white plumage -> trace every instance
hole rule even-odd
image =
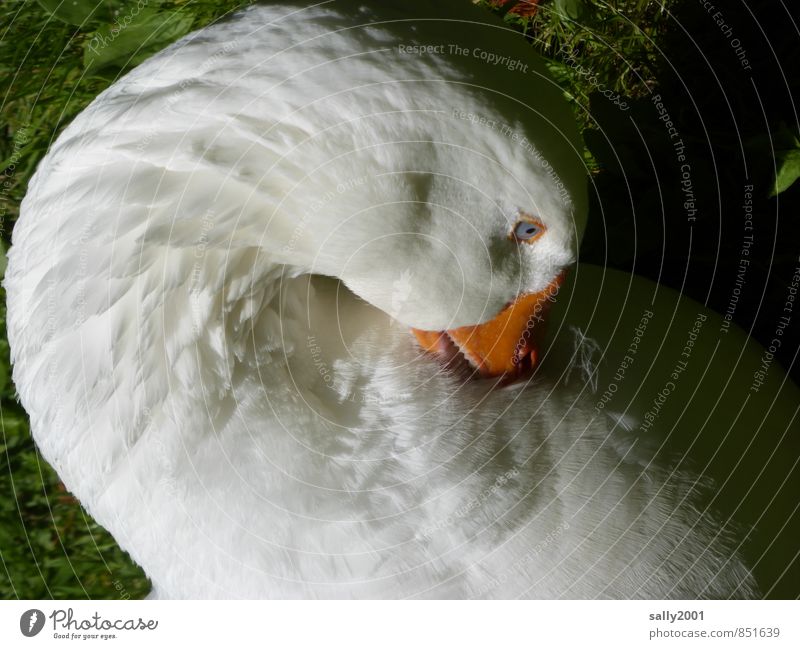
[[[697,504],[696,477],[649,463],[652,456],[611,418],[594,416],[581,384],[546,377],[546,363],[533,381],[498,389],[492,380],[461,380],[418,346],[408,327],[438,331],[487,321],[520,294],[544,290],[573,260],[583,226],[586,199],[578,139],[567,107],[525,44],[468,5],[440,3],[409,16],[404,3],[332,3],[309,8],[287,4],[258,6],[180,41],[114,84],[65,130],[37,171],[16,226],[6,279],[16,383],[42,453],[89,511],[146,570],[159,597],[673,597],[752,595],[756,588],[729,535]],[[508,238],[520,214],[535,214],[547,231],[531,246]],[[482,50],[526,62],[526,73],[489,63]]]

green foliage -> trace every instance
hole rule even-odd
[[[771,140],[774,142],[776,167],[775,178],[771,192],[772,197],[788,189],[800,176],[800,140],[796,132],[783,125]]]
[[[178,10],[151,9],[146,7],[134,15],[130,12],[112,25],[103,25],[93,32],[90,40],[84,43],[84,68],[125,67],[137,64],[187,33],[193,25],[193,17],[189,12]]]
[[[553,5],[555,11],[558,15],[563,16],[572,21],[581,21],[591,14],[592,6],[585,0],[554,0]]]
[[[47,14],[68,24],[80,27],[91,21],[113,21],[114,12],[121,6],[123,2],[97,2],[93,0],[37,0]]]
[[[637,0],[602,2],[586,0],[540,0],[537,12],[532,16],[521,16],[513,12],[514,4],[504,4],[499,8],[494,0],[481,0],[481,4],[503,15],[507,23],[520,29],[529,39],[536,50],[546,58],[550,71],[572,101],[582,130],[591,127],[594,123],[589,107],[591,94],[600,90],[625,98],[633,98],[645,96],[655,84],[655,62],[658,57],[657,39],[671,24],[668,8],[676,4],[676,0],[657,2]]]

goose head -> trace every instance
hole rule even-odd
[[[289,242],[283,241],[281,250],[295,269],[339,278],[353,293],[409,328],[422,348],[450,364],[486,377],[518,376],[535,365],[547,311],[569,266],[574,262],[581,228],[573,196],[580,196],[582,179],[581,170],[567,167],[558,170],[521,158],[512,137],[478,128],[452,114],[427,118],[425,129],[437,133],[440,140],[398,144],[383,141],[379,155],[394,161],[388,168],[360,152],[351,163],[366,170],[356,180],[318,175],[310,184],[322,184],[295,223],[272,224],[268,229],[293,232]],[[412,134],[397,127],[395,137],[406,138]],[[307,182],[299,193],[310,191]]]

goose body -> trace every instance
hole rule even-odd
[[[658,425],[644,437],[625,416],[595,412],[596,395],[580,380],[565,381],[564,365],[540,363],[533,377],[502,386],[492,379],[467,379],[422,349],[410,330],[441,331],[488,322],[520,293],[543,291],[575,259],[586,203],[577,134],[558,91],[526,48],[478,11],[460,4],[457,25],[444,4],[411,21],[399,3],[336,3],[309,8],[287,4],[258,6],[178,42],[113,85],[66,129],[39,168],[23,205],[6,276],[14,376],[38,445],[72,492],[146,571],[160,597],[457,597],[744,597],[759,594],[732,524],[701,504],[708,487],[696,474],[659,456]],[[508,240],[518,214],[536,214],[546,232],[534,246]],[[529,62],[524,89],[518,71],[491,65],[475,49]],[[470,44],[469,55],[452,53],[447,43]]]

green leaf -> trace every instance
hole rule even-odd
[[[558,13],[570,19],[577,21],[581,20],[588,12],[587,3],[583,0],[554,0],[555,7]]]
[[[102,2],[95,0],[38,0],[39,4],[53,17],[65,23],[81,27],[86,25],[89,21],[110,17],[114,8],[118,6],[119,2]]]
[[[83,64],[85,68],[99,69],[107,66],[124,67],[136,65],[185,34],[191,29],[193,18],[188,13],[177,11],[163,11],[147,8],[137,11],[135,4],[132,9],[118,16],[113,25],[105,25],[94,32],[84,46]]]
[[[800,176],[800,148],[790,150],[776,151],[776,173],[773,187],[769,196],[775,196],[789,188]]]

